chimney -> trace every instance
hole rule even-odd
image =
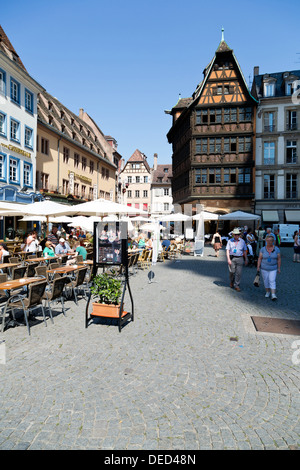
[[[84,111],[83,107],[82,109],[81,107],[79,110],[79,116],[82,120],[83,119]]]
[[[259,66],[255,66],[254,68],[253,75],[255,76],[259,75]]]
[[[158,156],[156,152],[154,155],[154,162],[153,169],[156,170],[157,170],[157,162]]]

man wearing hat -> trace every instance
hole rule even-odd
[[[247,247],[245,241],[241,237],[241,233],[240,229],[236,228],[232,232],[232,238],[228,240],[226,247],[226,253],[227,259],[230,275],[230,287],[234,289],[239,292],[241,288],[239,287],[242,273],[243,264],[247,265],[248,262],[247,257]]]
[[[60,238],[59,240],[59,244],[55,247],[55,254],[57,255],[61,254],[65,254],[71,251],[69,244],[68,244],[64,238]]]

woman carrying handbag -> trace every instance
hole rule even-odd
[[[271,235],[266,235],[266,245],[262,248],[261,248],[257,264],[257,272],[261,271],[266,291],[265,297],[268,298],[271,296],[271,300],[277,300],[276,291],[276,279],[277,273],[280,273],[281,267],[281,257],[279,248],[274,245],[274,237]]]

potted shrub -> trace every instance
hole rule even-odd
[[[96,302],[93,302],[93,311],[91,315],[118,318],[120,315],[120,300],[122,293],[122,285],[121,281],[115,278],[110,274],[106,273],[102,273],[97,275],[93,278],[93,282],[91,288],[91,292],[96,300]],[[122,312],[122,317],[125,313],[127,312]]]

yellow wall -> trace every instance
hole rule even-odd
[[[74,173],[74,183],[79,184],[79,196],[82,196],[82,186],[86,186],[86,194],[85,199],[90,199],[90,189],[97,185],[97,198],[102,197],[109,198],[111,193],[113,201],[115,198],[116,172],[116,168],[112,166],[110,162],[101,159],[81,146],[61,137],[59,141],[60,136],[40,123],[38,123],[37,132],[38,139],[37,152],[36,169],[39,174],[44,173],[49,175],[48,186],[48,191],[56,191],[58,185],[60,194],[67,194],[71,193],[70,177],[70,172]],[[48,140],[49,144],[49,148],[48,155],[42,153],[42,138]],[[69,158],[68,163],[64,162],[64,147],[69,148]],[[64,191],[63,180],[69,181],[69,192]],[[74,154],[79,154],[79,165],[75,166]],[[86,169],[82,169],[82,157],[86,157]],[[90,164],[91,160],[94,164],[94,169],[92,174],[90,171]],[[105,171],[104,177],[102,171],[103,167]],[[58,153],[59,155],[59,166],[58,163]],[[38,188],[41,189],[41,182]]]

